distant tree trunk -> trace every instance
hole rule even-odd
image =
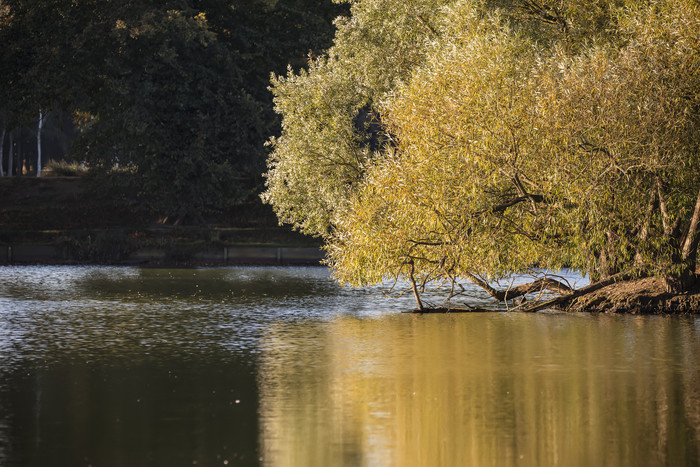
[[[41,176],[42,163],[41,140],[41,136],[43,124],[43,119],[44,117],[41,108],[39,112],[39,117],[37,135],[37,177]]]
[[[7,115],[5,109],[0,112],[0,123],[2,130],[0,137],[0,177],[5,176],[4,167],[4,143],[7,130],[6,126],[7,124]]]
[[[4,177],[4,172],[3,168],[4,162],[4,145],[6,130],[3,125],[2,131],[0,135],[0,177]]]
[[[9,140],[8,169],[7,173],[9,177],[13,176],[13,172],[14,150],[14,144],[13,131],[11,130],[9,134]]]
[[[22,150],[22,137],[21,130],[22,129],[18,130],[18,135],[16,143],[16,149],[15,153],[16,157],[16,173],[19,178],[23,175],[22,171],[23,167]]]

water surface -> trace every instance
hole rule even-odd
[[[700,319],[693,317],[645,317],[593,315],[490,313],[419,316],[400,312],[414,307],[410,296],[388,297],[386,287],[353,290],[337,287],[324,268],[250,268],[160,269],[44,266],[0,268],[0,466],[157,466],[198,465],[283,466],[579,466],[700,465]],[[475,292],[472,301],[485,300]]]

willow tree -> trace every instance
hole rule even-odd
[[[694,285],[700,214],[700,170],[698,115],[700,21],[696,4],[680,0],[627,9],[621,13],[617,40],[572,49],[564,41],[543,47],[523,34],[509,18],[493,16],[486,18],[468,3],[452,10],[449,20],[454,27],[431,48],[426,64],[417,68],[410,80],[385,101],[382,112],[398,147],[370,167],[329,244],[330,260],[340,280],[355,284],[372,283],[387,277],[408,277],[416,290],[429,281],[467,277],[501,300],[546,287],[567,295],[567,287],[548,278],[508,291],[495,290],[488,281],[537,268],[572,267],[591,276],[593,280],[656,274],[663,276],[672,291],[686,290]]]
[[[450,29],[431,51],[428,62],[415,71],[410,82],[399,88],[382,109],[398,147],[372,166],[329,244],[330,260],[340,281],[354,284],[373,283],[388,277],[409,277],[418,298],[418,286],[434,280],[466,277],[485,287],[497,298],[507,298],[488,284],[489,280],[530,269],[536,261],[542,267],[557,268],[567,263],[570,250],[558,213],[564,200],[556,199],[544,188],[551,184],[551,177],[538,159],[545,123],[538,108],[538,79],[533,70],[537,65],[539,49],[535,42],[508,27],[504,18],[497,16],[485,18],[472,5],[464,4],[450,12]],[[540,281],[538,285],[559,288],[559,284]]]
[[[556,147],[552,164],[575,175],[562,180],[560,194],[578,202],[568,213],[572,234],[581,239],[577,243],[585,270],[600,278],[632,271],[645,275],[657,274],[664,278],[670,291],[679,292],[692,287],[695,281],[700,203],[700,14],[697,2],[671,0],[628,8],[620,21],[624,47],[596,46],[574,57],[555,56],[552,60],[560,71],[546,90],[551,96],[544,109],[550,123],[547,141]]]
[[[497,291],[492,280],[532,271],[554,270],[567,266],[589,275],[598,286],[622,278],[655,275],[665,278],[670,290],[686,290],[696,281],[700,176],[698,156],[698,6],[690,0],[566,2],[523,0],[492,2],[410,2],[406,9],[389,7],[376,14],[376,1],[360,0],[353,3],[353,17],[340,23],[335,45],[306,72],[273,79],[277,109],[283,116],[283,135],[274,141],[265,199],[274,206],[281,220],[327,240],[329,263],[341,283],[368,284],[389,278],[410,280],[420,307],[420,289],[431,282],[470,279],[498,300],[507,300],[539,289],[574,296],[569,286],[544,275],[532,283]],[[362,127],[360,115],[368,109],[378,118],[377,126]],[[376,146],[366,143],[378,127],[383,134]]]
[[[335,0],[351,4],[351,16],[336,19],[337,32],[332,47],[319,56],[310,55],[308,69],[297,72],[290,68],[286,75],[273,75],[271,88],[277,112],[281,114],[283,128],[280,136],[269,141],[272,151],[268,161],[267,180],[263,200],[272,205],[280,221],[292,225],[305,233],[325,237],[333,232],[372,160],[383,158],[382,149],[394,145],[391,136],[381,132],[383,116],[379,105],[402,82],[408,80],[415,69],[424,62],[433,43],[452,33],[450,8],[457,0]],[[611,10],[617,0],[577,0],[565,3],[549,0],[485,0],[478,3],[481,16],[499,8],[542,44],[564,38],[568,48],[575,48],[583,41],[602,35],[615,22]]]

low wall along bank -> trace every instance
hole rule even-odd
[[[251,264],[276,265],[319,265],[324,256],[322,250],[317,247],[234,246],[225,246],[219,247],[210,245],[197,249],[188,248],[181,251],[171,248],[142,248],[114,258],[93,259],[93,260],[78,257],[70,250],[61,245],[47,244],[17,244],[15,245],[0,245],[0,264],[43,264],[102,263],[133,265],[166,264],[189,264],[236,265]]]

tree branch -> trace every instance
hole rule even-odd
[[[529,283],[523,284],[509,289],[505,291],[495,289],[485,281],[478,277],[470,273],[466,272],[465,274],[469,280],[486,291],[491,297],[499,301],[511,300],[533,292],[539,292],[547,290],[564,295],[570,294],[574,291],[570,287],[563,283],[550,278],[542,278]]]
[[[639,230],[637,246],[634,262],[636,266],[640,266],[643,262],[640,250],[640,244],[646,242],[651,224],[651,218],[653,214],[653,211],[656,205],[656,191],[651,189],[651,194],[649,200],[645,216],[641,221],[641,227]]]
[[[670,217],[668,213],[666,202],[664,194],[660,180],[656,177],[656,188],[658,196],[659,201],[659,205],[662,216],[662,222],[665,235],[670,236],[672,229],[671,224]]]
[[[692,263],[691,266],[695,266],[697,261],[697,254],[698,244],[700,240],[700,189],[699,191],[694,210],[689,227],[685,236],[685,240],[682,248],[681,257],[683,261],[687,261]]]
[[[497,212],[503,212],[510,207],[514,206],[522,202],[545,202],[546,200],[545,196],[533,194],[529,194],[525,196],[518,196],[510,200],[498,205],[493,206],[487,209],[484,209],[480,211],[476,211],[473,215],[473,217],[480,216],[488,212],[496,213]]]
[[[522,0],[522,8],[527,12],[534,16],[538,17],[545,22],[552,24],[558,24],[564,33],[568,33],[568,24],[565,18],[561,14],[557,8],[550,7],[546,5],[543,5],[534,0]]]
[[[412,287],[413,294],[418,306],[418,310],[423,311],[424,309],[423,303],[422,303],[414,275],[414,264],[412,260],[409,264],[410,265],[409,274],[409,279],[411,283]]]
[[[517,173],[513,177],[513,181],[516,186],[519,195],[526,197],[530,201],[534,214],[538,216],[537,204],[532,195],[527,192],[523,186]]]
[[[629,274],[617,274],[606,279],[589,285],[580,289],[573,290],[570,294],[561,296],[544,302],[536,303],[529,307],[523,309],[522,312],[534,312],[549,308],[552,308],[563,304],[573,299],[590,293],[617,282],[628,280],[633,276]]]
[[[417,18],[420,23],[427,29],[431,32],[434,37],[439,37],[438,33],[433,26],[430,25],[422,16],[423,15],[417,15]]]

